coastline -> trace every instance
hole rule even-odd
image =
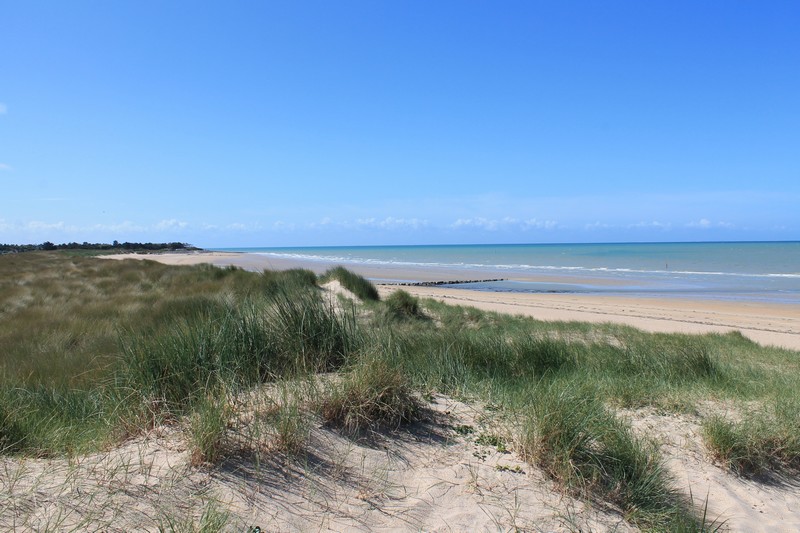
[[[404,266],[347,264],[346,268],[375,281],[383,296],[401,288],[418,297],[431,298],[457,305],[471,306],[484,310],[523,315],[546,321],[577,321],[597,323],[609,322],[623,324],[651,332],[699,334],[738,331],[759,344],[800,350],[800,306],[780,303],[707,300],[696,298],[646,297],[586,294],[492,292],[439,286],[395,286],[387,283],[407,281],[427,282],[445,280],[460,281],[496,277],[496,272],[476,270],[426,269]],[[256,254],[235,252],[194,252],[154,254],[122,254],[103,257],[110,259],[147,259],[173,265],[188,265],[206,263],[222,266],[233,265],[249,270],[307,268],[319,274],[336,264],[331,262],[278,258]],[[558,276],[516,276],[513,280],[552,283],[576,283],[579,278]],[[613,285],[613,280],[580,278],[587,283]]]

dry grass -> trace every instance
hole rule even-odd
[[[4,347],[4,357],[0,367],[0,379],[31,384],[40,383],[77,387],[93,384],[107,375],[108,367],[119,353],[118,337],[121,330],[156,331],[172,317],[207,300],[218,300],[233,292],[246,290],[236,271],[214,270],[203,267],[174,268],[151,261],[99,261],[93,258],[72,257],[56,252],[40,252],[0,256],[0,346]]]

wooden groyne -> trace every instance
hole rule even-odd
[[[411,282],[386,282],[378,283],[378,285],[389,286],[412,286],[423,287],[428,286],[451,285],[460,284],[481,283],[505,281],[508,280],[505,278],[497,278],[493,279],[465,280],[445,280],[433,281]]]

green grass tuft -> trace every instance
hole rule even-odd
[[[203,401],[199,402],[194,411],[189,418],[189,424],[188,428],[190,455],[190,464],[196,466],[217,464],[223,456],[226,434],[232,414],[232,408],[224,395],[208,395]]]
[[[690,511],[682,510],[655,444],[635,437],[628,426],[607,411],[591,390],[575,388],[558,383],[538,386],[530,405],[530,415],[522,431],[520,447],[524,457],[543,468],[547,473],[567,487],[581,494],[614,502],[623,509],[629,520],[646,527],[663,527],[676,518],[675,513],[691,515]]]
[[[749,414],[739,421],[734,421],[718,415],[711,417],[703,421],[703,434],[707,445],[716,459],[738,475],[761,477],[773,474],[790,475],[800,472],[800,418],[796,398],[794,401],[778,403],[772,410],[764,410]]]
[[[385,308],[389,317],[396,319],[422,319],[426,318],[420,306],[418,298],[414,297],[406,291],[402,290],[397,290],[386,298],[385,302]]]
[[[354,294],[362,301],[380,301],[379,293],[373,284],[365,278],[348,270],[341,266],[337,266],[327,270],[322,277],[323,281],[338,280],[342,286]]]
[[[356,366],[343,376],[341,382],[334,385],[329,396],[323,400],[319,408],[323,420],[334,426],[343,428],[348,434],[381,427],[395,428],[414,419],[419,409],[418,402],[412,393],[411,384],[401,371],[381,357],[371,357],[359,361]]]
[[[21,424],[18,413],[14,411],[16,407],[10,397],[10,394],[6,393],[0,400],[0,454],[4,454],[13,453],[25,448],[27,435]]]
[[[284,398],[283,402],[270,414],[269,421],[275,429],[274,443],[275,449],[293,456],[298,456],[305,450],[308,443],[309,433],[309,422],[297,398]]]

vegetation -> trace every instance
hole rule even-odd
[[[421,318],[426,318],[417,299],[404,290],[397,290],[386,298],[386,312],[389,317],[396,319]]]
[[[419,300],[400,290],[382,302],[372,297],[369,282],[340,268],[329,271],[323,279],[336,279],[367,303],[342,303],[323,296],[316,274],[306,270],[254,273],[231,267],[170,267],[148,261],[104,261],[54,251],[0,256],[0,451],[25,456],[70,455],[103,448],[162,423],[184,427],[193,465],[221,464],[232,453],[280,452],[302,456],[312,417],[358,438],[366,432],[396,428],[417,418],[423,410],[422,394],[434,391],[481,401],[492,408],[509,429],[480,435],[483,444],[516,451],[573,494],[613,504],[637,527],[692,531],[706,527],[700,511],[674,490],[655,441],[636,433],[618,410],[652,407],[669,412],[698,413],[701,406],[725,404],[725,410],[703,410],[704,435],[710,452],[735,473],[746,475],[772,473],[796,477],[800,461],[797,394],[800,386],[797,352],[757,346],[738,334],[697,336],[649,334],[623,326],[541,322]],[[257,408],[245,422],[241,399],[262,383],[280,392],[280,398]]]
[[[185,243],[176,242],[168,243],[150,243],[128,242],[120,243],[115,240],[112,244],[102,243],[74,242],[57,244],[47,241],[40,244],[0,244],[0,254],[9,253],[16,253],[36,251],[53,251],[57,250],[86,251],[101,253],[144,252],[171,251],[191,251],[200,249]]]
[[[382,357],[360,358],[355,367],[346,373],[340,383],[333,387],[333,392],[321,402],[320,411],[323,420],[333,425],[344,428],[348,433],[355,433],[377,427],[397,428],[404,423],[414,420],[418,410],[418,403],[413,394],[411,384],[405,374]]]
[[[797,475],[800,470],[800,412],[797,397],[788,400],[781,401],[771,409],[763,407],[755,412],[748,413],[740,420],[734,421],[719,415],[713,416],[704,421],[704,431],[707,443],[713,454],[725,465],[738,474],[762,477],[770,477],[776,475]]]
[[[191,414],[188,433],[191,452],[190,463],[196,466],[206,464],[216,464],[222,457],[227,427],[232,414],[230,405],[224,395],[217,395],[211,394],[197,405],[197,409]]]
[[[606,409],[591,391],[577,389],[555,382],[536,389],[530,417],[524,423],[521,438],[521,450],[524,456],[539,465],[555,479],[572,489],[589,496],[598,495],[619,505],[631,520],[644,524],[664,522],[666,518],[670,523],[692,521],[681,507],[678,495],[671,488],[655,444],[634,436],[630,428]]]
[[[377,290],[373,284],[363,277],[348,270],[341,266],[337,266],[328,270],[322,277],[323,282],[332,280],[336,280],[340,282],[342,286],[354,294],[362,301],[379,301],[380,297]]]

